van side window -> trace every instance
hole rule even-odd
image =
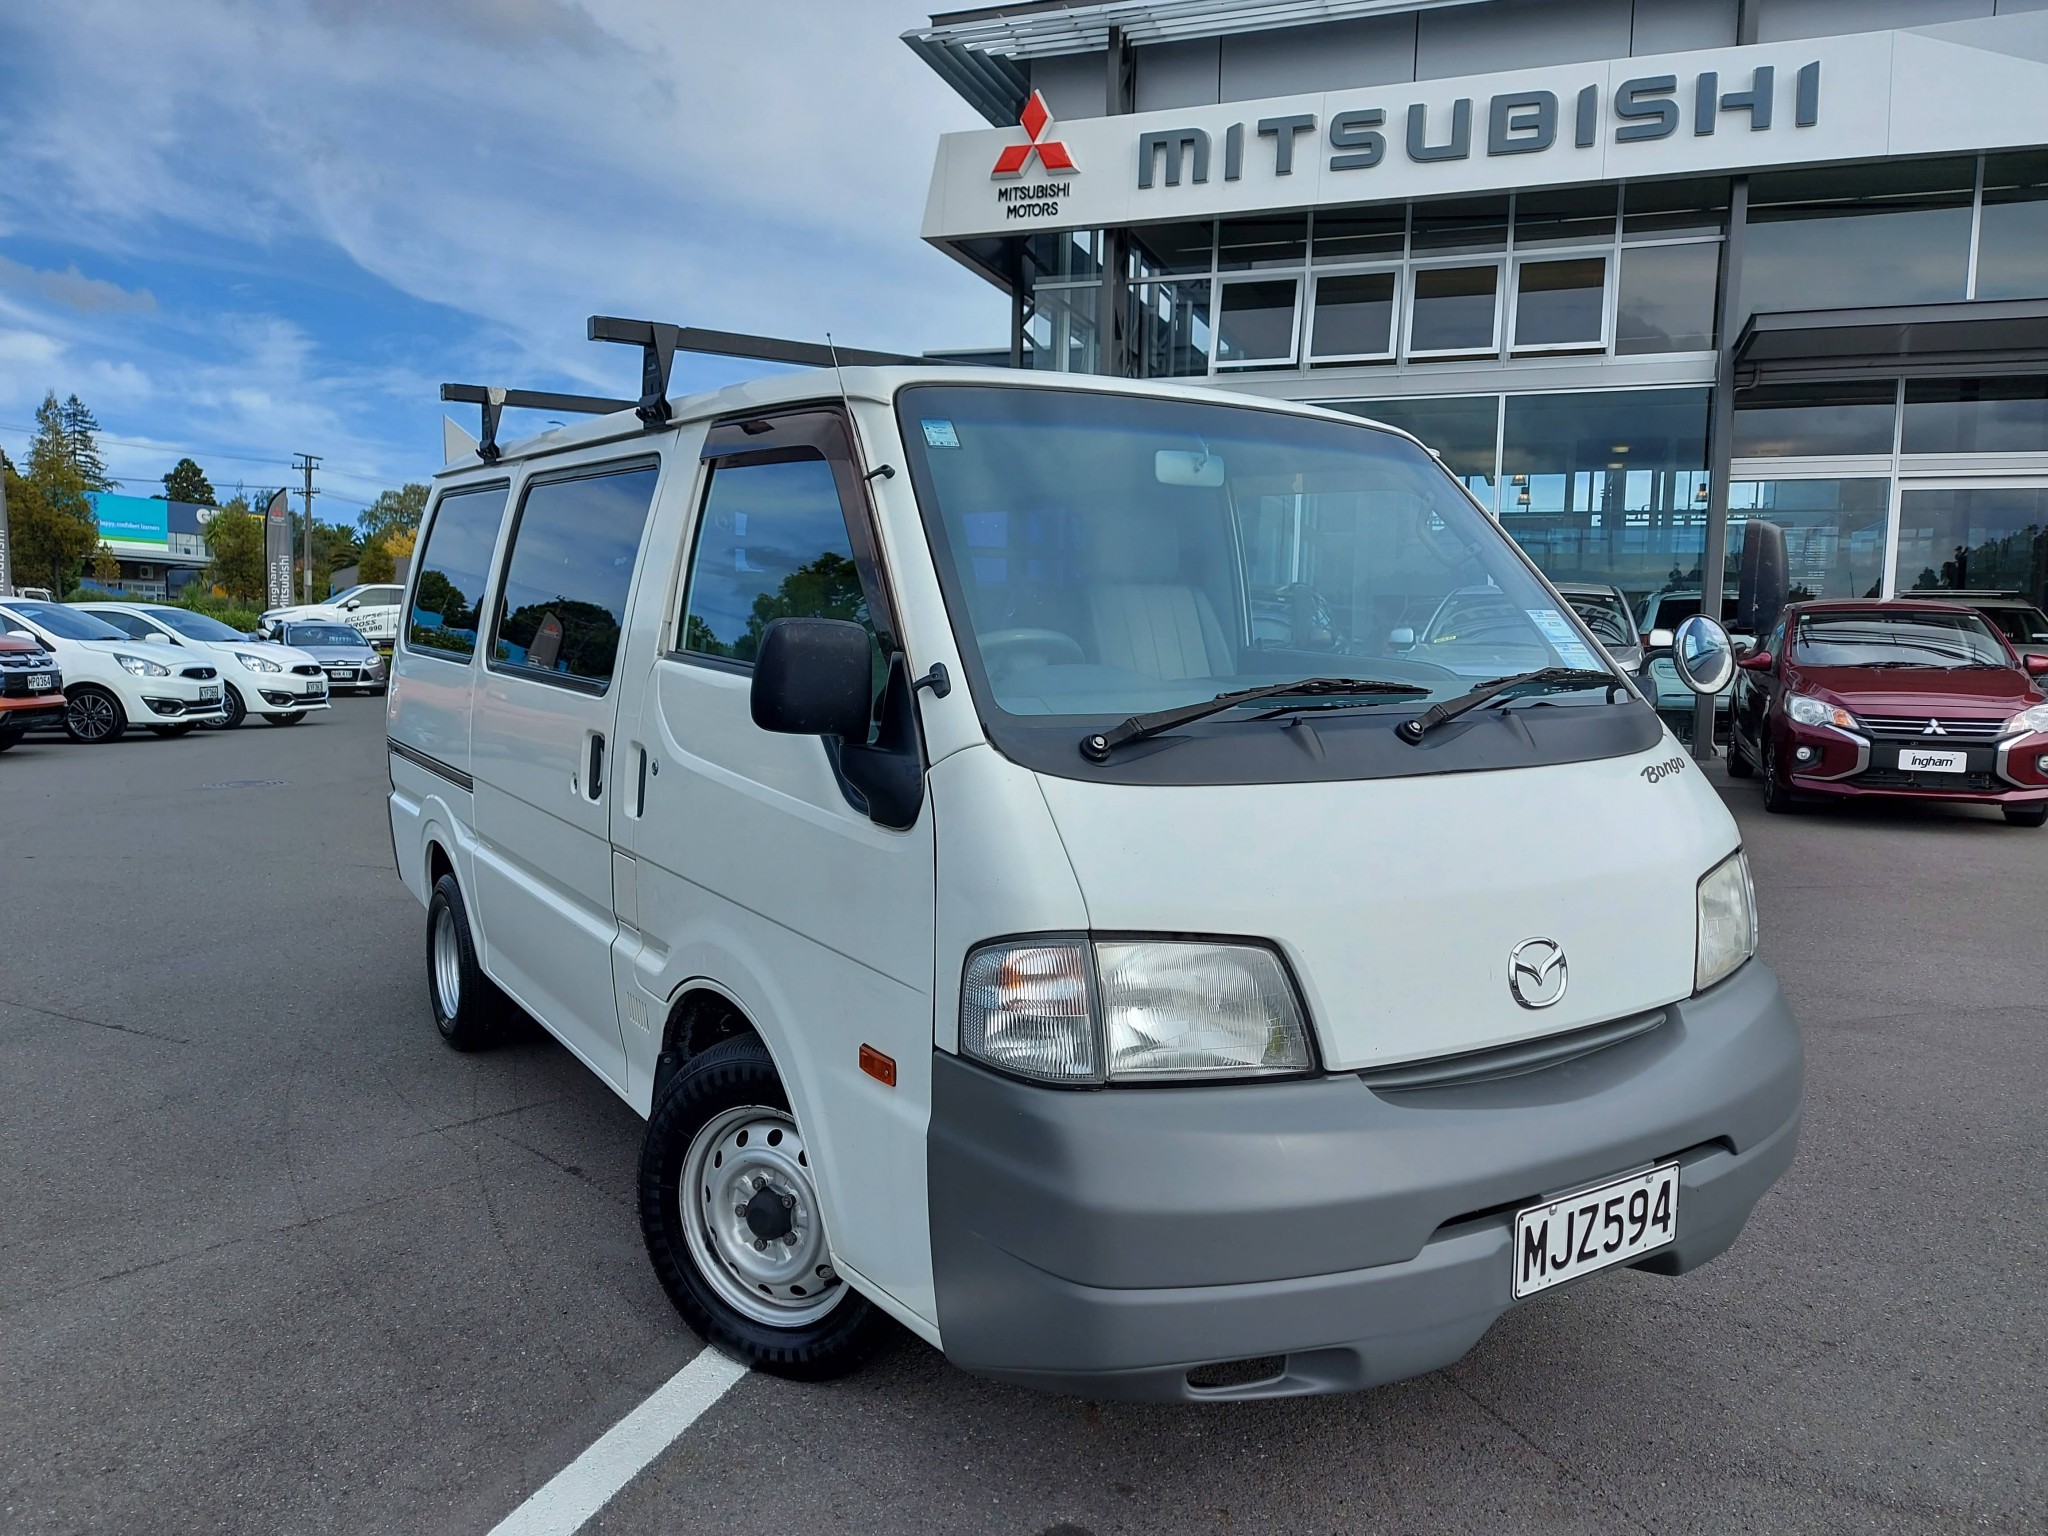
[[[492,663],[501,669],[534,672],[603,686],[613,675],[629,591],[658,474],[658,465],[642,464],[628,469],[547,481],[529,485],[516,521],[498,603]]]
[[[405,637],[409,648],[464,659],[474,654],[488,569],[509,489],[499,485],[447,493],[438,503],[417,561],[418,573]]]
[[[713,468],[686,589],[678,648],[688,653],[751,664],[768,622],[785,617],[836,618],[873,626],[852,551],[832,469],[824,458],[808,452],[770,462],[722,463]]]

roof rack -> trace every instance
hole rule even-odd
[[[587,322],[587,339],[642,347],[641,393],[638,400],[521,390],[469,384],[443,383],[439,394],[442,401],[480,405],[482,420],[476,452],[485,464],[497,463],[500,455],[497,433],[501,410],[510,407],[579,414],[610,414],[631,408],[650,429],[667,424],[672,412],[666,394],[676,351],[745,358],[807,367],[921,365],[941,359],[675,325],[671,323],[609,316],[590,316]]]

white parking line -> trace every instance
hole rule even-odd
[[[491,1530],[490,1536],[571,1536],[747,1373],[747,1368],[707,1345],[686,1365]]]

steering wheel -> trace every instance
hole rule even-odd
[[[1036,628],[1018,628],[983,633],[977,636],[984,662],[991,674],[1015,672],[1035,656],[1044,665],[1086,662],[1085,651],[1074,638],[1060,631]]]

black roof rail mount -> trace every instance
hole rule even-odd
[[[681,328],[673,323],[593,315],[587,320],[587,339],[636,345],[643,349],[641,397],[634,410],[650,428],[665,425],[671,416],[666,394]]]

